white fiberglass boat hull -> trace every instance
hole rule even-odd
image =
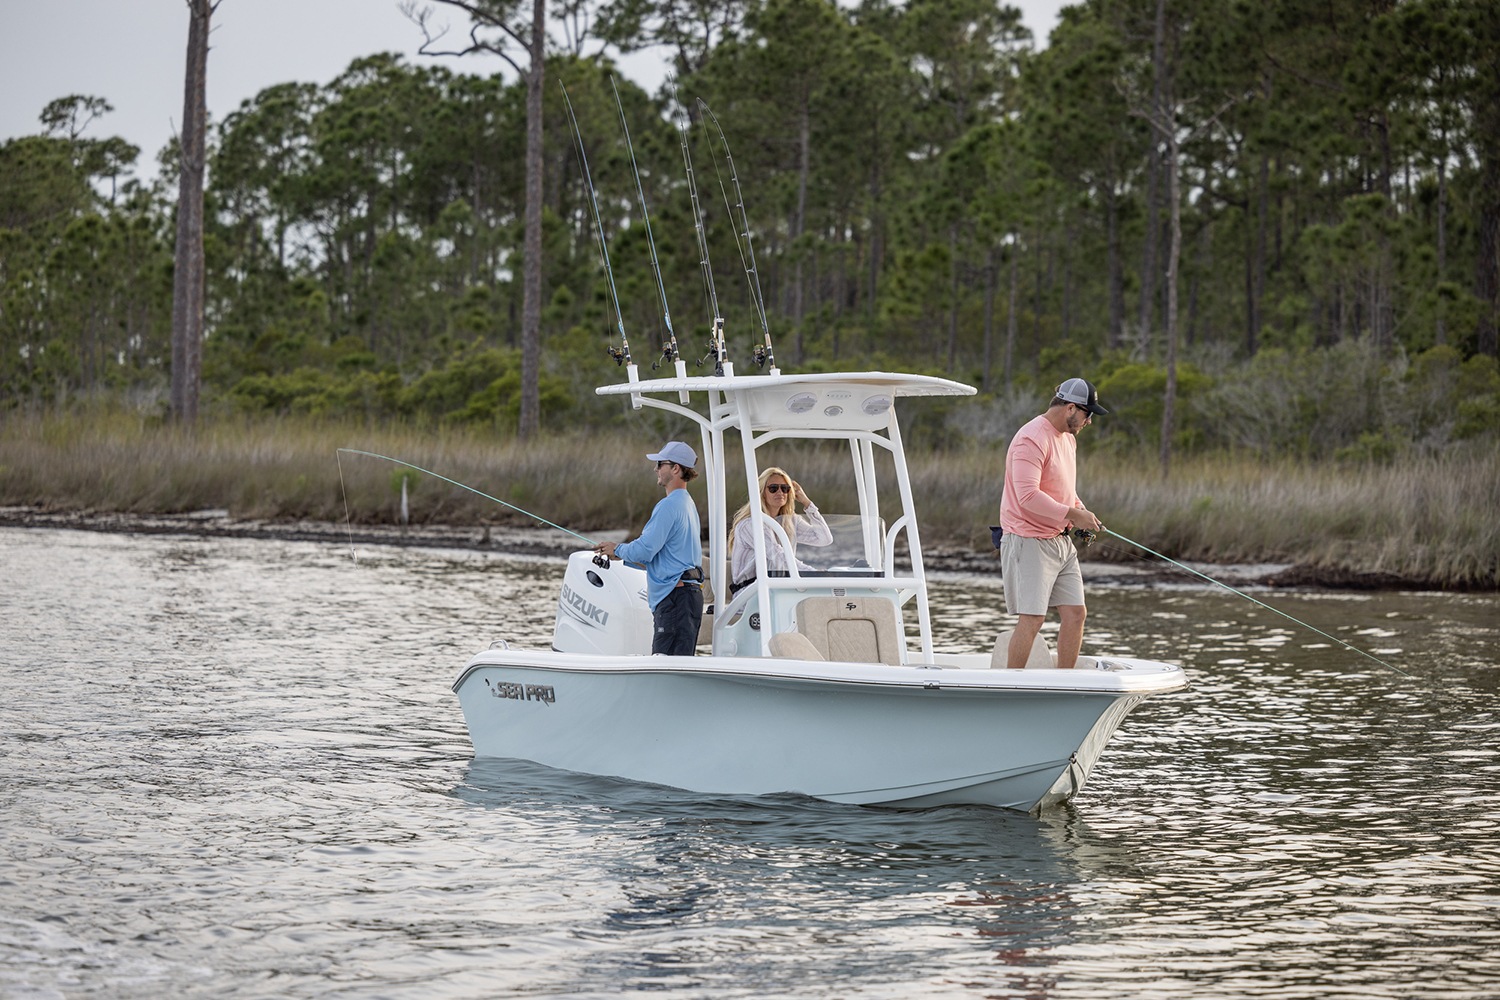
[[[1113,658],[1097,669],[1011,671],[969,668],[989,658],[947,657],[957,665],[939,669],[874,664],[721,657],[603,656],[503,649],[477,654],[454,684],[477,755],[521,759],[572,771],[648,782],[711,794],[752,795],[791,793],[846,803],[908,807],[977,804],[1031,811],[1069,798],[1081,788],[1108,739],[1131,709],[1146,696],[1183,687],[1183,673],[1174,665]]]

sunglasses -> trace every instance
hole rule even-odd
[[[656,468],[660,468],[667,465],[677,464],[672,462],[663,460],[656,461]]]
[[[791,486],[788,484],[769,484],[766,488],[768,492],[775,493],[777,492],[789,494],[791,491]]]

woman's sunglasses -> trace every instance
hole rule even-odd
[[[768,492],[772,492],[791,493],[791,486],[788,484],[768,484],[766,488]]]

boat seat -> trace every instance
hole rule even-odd
[[[769,649],[772,657],[798,659],[813,661],[822,661],[826,659],[807,636],[799,632],[784,632],[771,635],[769,642]]]
[[[903,640],[895,605],[887,598],[824,597],[808,597],[798,603],[794,613],[796,630],[809,639],[814,648],[827,660],[898,665],[902,662]]]
[[[1025,669],[1049,669],[1055,666],[1052,655],[1040,632],[1034,638],[1034,640],[1025,664]],[[996,641],[992,654],[990,665],[992,669],[1006,669],[1010,643],[1015,631],[1007,629],[1001,632]]]

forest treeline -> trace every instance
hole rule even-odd
[[[621,0],[569,21],[568,44],[546,59],[541,420],[547,431],[604,425],[621,413],[590,390],[623,375],[605,351],[625,337],[646,378],[671,326],[691,372],[707,348],[713,286],[735,367],[746,373],[764,336],[748,266],[752,255],[778,365],[787,370],[891,368],[945,374],[980,386],[989,399],[928,414],[917,439],[933,445],[1012,430],[1063,376],[1090,376],[1112,412],[1093,432],[1116,448],[1157,448],[1169,370],[1176,394],[1175,448],[1377,458],[1474,439],[1493,445],[1500,414],[1496,335],[1500,220],[1500,4],[1485,0],[1097,0],[1066,8],[1045,48],[1029,36],[1017,10],[991,1]],[[525,84],[380,54],[357,60],[328,85],[288,82],[268,88],[210,127],[206,243],[208,274],[203,406],[207,414],[286,413],[514,429],[519,401]],[[176,148],[160,151],[163,181],[138,180],[140,151],[108,133],[108,96],[71,95],[42,109],[39,132],[0,145],[0,408],[38,412],[100,402],[163,412],[169,376]],[[647,94],[601,54],[649,46],[666,54],[676,84]],[[689,178],[695,180],[708,254],[699,253]]]

